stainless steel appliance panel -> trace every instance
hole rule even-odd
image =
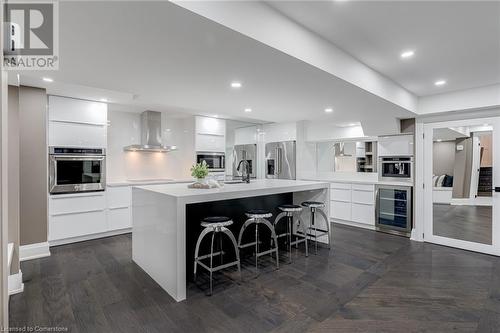
[[[256,170],[257,168],[257,144],[247,144],[245,145],[235,145],[233,152],[233,167],[232,165],[233,173],[233,178],[241,178],[241,175],[237,168],[241,160],[247,160],[249,164],[250,172],[250,178],[256,178],[257,174]]]
[[[296,179],[296,141],[287,141],[283,142],[278,142],[266,143],[265,150],[266,161],[265,166],[266,178],[275,179]]]

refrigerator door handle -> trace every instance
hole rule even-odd
[[[277,173],[280,174],[282,173],[282,150],[281,148],[277,148]]]

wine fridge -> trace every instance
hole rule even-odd
[[[379,231],[410,237],[412,226],[412,186],[394,186],[378,185],[376,188],[376,229]]]

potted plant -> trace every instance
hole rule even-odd
[[[198,183],[205,183],[205,178],[208,174],[209,172],[207,163],[203,160],[202,163],[198,163],[192,166],[190,170],[193,177],[196,178]]]

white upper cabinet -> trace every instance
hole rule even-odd
[[[378,144],[378,156],[382,157],[387,156],[414,156],[414,144],[413,135],[399,135],[397,136],[379,137]]]
[[[277,123],[267,124],[263,125],[264,139],[265,142],[274,142],[289,141],[293,141],[297,140],[297,123],[293,122],[294,123]]]
[[[56,96],[49,96],[49,124],[48,126],[49,146],[76,147],[83,147],[106,148],[107,138],[107,104],[103,103]]]
[[[226,123],[224,119],[197,116],[195,119],[196,133],[199,134],[214,135],[225,136],[226,128]]]
[[[99,125],[106,125],[107,119],[107,104],[105,103],[82,100],[56,96],[49,96],[49,121],[72,122]]]
[[[256,144],[257,142],[257,127],[255,126],[251,126],[249,127],[238,128],[234,130],[235,135],[234,144],[237,145],[252,144]]]
[[[225,134],[226,130],[226,123],[224,119],[197,116],[195,119],[195,150],[202,152],[225,152],[226,148]]]

